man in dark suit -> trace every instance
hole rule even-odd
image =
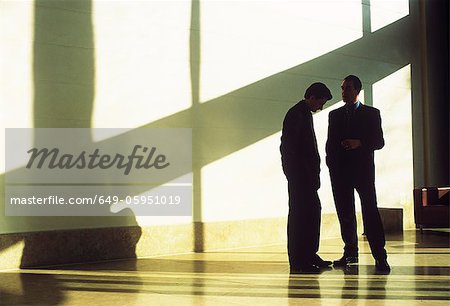
[[[355,208],[354,189],[358,192],[360,198],[365,232],[371,249],[372,254],[375,259],[377,271],[384,272],[390,271],[385,248],[385,239],[383,225],[378,211],[375,187],[374,151],[382,148],[384,144],[380,113],[378,109],[364,105],[357,99],[362,87],[361,81],[355,75],[348,75],[342,83],[342,97],[345,105],[329,113],[328,139],[326,145],[326,161],[329,169],[334,199],[341,230],[341,235],[345,245],[343,257],[333,262],[334,266],[344,266],[358,263],[358,244]]]
[[[312,112],[322,109],[327,100],[332,98],[330,91],[323,83],[313,83],[305,92],[304,99],[299,102],[288,111],[284,120],[280,147],[283,170],[288,181],[289,205],[289,210],[287,231],[288,239],[288,253],[291,273],[318,273],[323,268],[331,265],[331,261],[324,261],[317,254],[319,246],[321,207],[317,192],[320,186],[320,161],[313,124]]]

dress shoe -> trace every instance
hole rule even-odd
[[[304,264],[306,265],[302,265],[293,267],[291,266],[290,270],[290,274],[317,274],[321,272],[321,270],[318,266],[311,264]]]
[[[376,270],[377,272],[388,273],[392,270],[391,269],[386,259],[381,259],[383,260],[376,260],[375,264]]]
[[[333,265],[336,266],[345,266],[358,263],[358,257],[356,256],[347,256],[345,255],[340,258],[340,259],[333,261]]]
[[[326,268],[332,265],[332,262],[327,260],[323,260],[320,256],[316,254],[314,258],[312,263],[320,268]]]

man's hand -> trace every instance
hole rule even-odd
[[[346,139],[342,141],[341,144],[345,150],[352,150],[361,147],[361,141],[358,139]]]

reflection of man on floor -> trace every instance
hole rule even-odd
[[[329,169],[334,199],[340,225],[342,238],[345,244],[343,257],[333,262],[335,266],[344,266],[358,263],[358,245],[354,192],[355,188],[360,197],[365,232],[374,258],[376,262],[376,270],[382,272],[389,272],[390,268],[387,262],[384,231],[380,216],[378,211],[375,187],[374,151],[382,148],[384,144],[380,113],[378,109],[364,105],[357,99],[362,87],[361,81],[355,75],[348,75],[342,83],[342,97],[345,105],[329,113],[329,121],[328,138],[326,146],[326,159]]]
[[[289,205],[288,226],[287,230],[288,238],[288,251],[291,273],[315,273],[320,272],[320,268],[330,266],[332,261],[324,261],[316,254],[319,246],[321,207],[317,192],[320,186],[320,161],[313,124],[312,112],[322,109],[323,105],[332,97],[328,88],[323,83],[314,83],[305,92],[305,99],[299,102],[290,109],[284,118],[280,149],[282,157],[282,167],[288,181]]]

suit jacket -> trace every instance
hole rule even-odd
[[[374,151],[380,149],[384,146],[384,141],[380,113],[376,108],[360,104],[358,108],[349,113],[345,105],[329,113],[329,119],[328,136],[326,146],[326,163],[331,171],[338,171],[344,168],[352,168],[359,169],[369,177],[374,177]],[[360,139],[362,146],[353,150],[345,150],[341,144],[344,139]]]
[[[283,122],[283,127],[281,139],[281,144],[280,148],[283,170],[288,180],[295,180],[299,182],[299,188],[313,189],[316,190],[320,187],[320,157],[318,152],[316,139],[313,124],[313,120],[311,112],[303,99],[292,107],[287,113]]]

